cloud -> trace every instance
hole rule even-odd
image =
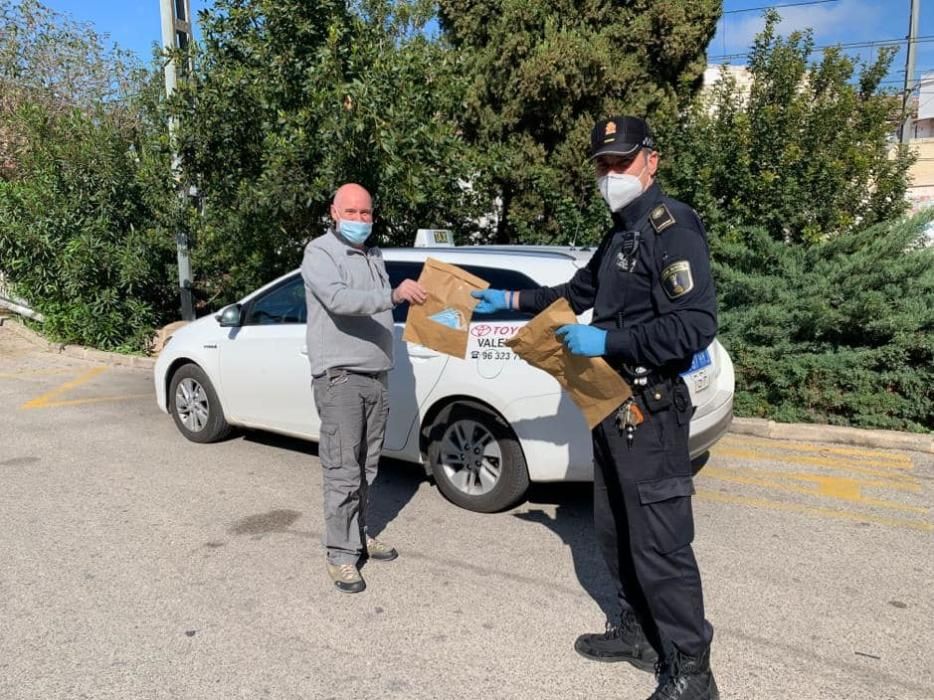
[[[818,5],[778,8],[782,19],[776,31],[784,37],[796,30],[812,29],[817,46],[863,40],[875,40],[895,37],[880,34],[880,26],[890,13],[883,14],[882,4],[866,0],[841,0],[824,5]],[[744,53],[749,50],[755,37],[764,28],[764,20],[761,14],[750,12],[724,15],[708,51],[710,56]]]

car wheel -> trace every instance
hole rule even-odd
[[[469,510],[480,512],[494,512],[506,509],[518,502],[525,494],[529,485],[527,466],[518,441],[509,425],[498,415],[478,404],[459,402],[443,410],[436,419],[430,430],[427,454],[431,471],[439,488],[446,498],[457,505]]]
[[[186,364],[179,368],[174,374],[170,383],[169,394],[169,408],[176,425],[182,434],[189,440],[199,443],[208,443],[222,440],[230,434],[231,427],[226,420],[219,400],[211,382],[204,371],[195,364]]]

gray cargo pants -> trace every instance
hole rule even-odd
[[[321,423],[319,446],[319,458],[322,465],[325,524],[324,542],[328,561],[335,565],[356,562],[365,549],[366,521],[369,487],[375,479],[389,411],[386,372],[371,376],[332,370],[312,381],[315,402]]]

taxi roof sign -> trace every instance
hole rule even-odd
[[[417,229],[414,247],[454,247],[454,241],[452,231],[445,229],[423,229]]]

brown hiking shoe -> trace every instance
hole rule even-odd
[[[367,536],[366,543],[367,556],[371,559],[378,561],[392,561],[398,557],[398,552],[392,547],[374,538]]]
[[[361,592],[365,589],[366,585],[356,566],[351,563],[336,565],[327,562],[327,568],[328,572],[338,590],[345,593],[356,593]]]

